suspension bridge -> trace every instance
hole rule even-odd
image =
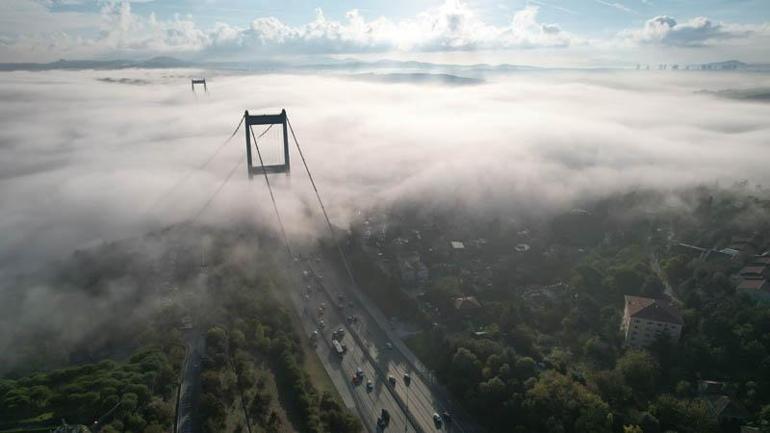
[[[298,276],[310,271],[325,300],[315,299],[333,307],[326,319],[336,318],[335,323],[329,323],[330,327],[346,329],[352,346],[349,354],[335,365],[330,364],[331,357],[321,358],[336,387],[346,401],[351,401],[368,433],[382,432],[382,428],[376,422],[383,408],[394,414],[403,414],[392,418],[389,430],[422,433],[436,429],[434,415],[455,409],[442,388],[432,381],[432,376],[408,349],[387,328],[360,291],[348,259],[336,236],[327,209],[289,116],[283,110],[276,114],[251,115],[246,111],[231,134],[198,165],[194,167],[155,200],[154,206],[164,201],[196,172],[208,167],[243,127],[245,131],[245,158],[241,157],[232,165],[225,176],[192,215],[181,224],[195,224],[212,205],[241,167],[246,163],[246,173],[250,181],[259,176],[264,180],[284,247],[288,256],[290,269]],[[364,314],[365,333],[345,321],[345,306],[339,302],[339,291],[334,292],[320,275],[317,265],[294,254],[276,198],[276,194],[271,177],[275,175],[289,176],[291,172],[290,137],[313,191],[322,217],[346,275],[347,282],[338,281],[340,290],[345,290],[358,305],[357,310]],[[304,326],[311,332],[318,326],[318,318],[307,313],[309,300],[303,300],[297,291],[293,296],[295,305],[304,322]],[[360,367],[378,384],[371,393],[351,383],[348,376]],[[277,154],[264,147],[263,139],[272,131],[277,131],[280,150]],[[465,426],[463,421],[455,418],[451,423],[444,424],[444,430],[465,433],[476,429]],[[391,382],[391,377],[410,376],[398,385]],[[318,346],[319,353],[331,354],[331,348]],[[387,346],[397,348],[386,354],[378,349]],[[255,134],[254,127],[265,127]]]

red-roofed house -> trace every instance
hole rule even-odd
[[[746,266],[740,270],[739,274],[742,278],[747,279],[762,279],[768,277],[768,265],[758,264],[760,265],[752,265]]]
[[[681,334],[683,323],[682,317],[676,307],[666,300],[632,296],[626,295],[625,300],[625,306],[622,326],[625,336],[626,345],[639,348],[647,346],[656,340],[659,335],[669,335],[674,342],[678,341]]]
[[[770,285],[763,279],[744,279],[736,288],[736,293],[743,294],[750,296],[754,300],[766,302],[770,301]]]

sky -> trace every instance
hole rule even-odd
[[[615,66],[668,63],[701,63],[735,59],[752,63],[770,63],[770,3],[766,0],[383,0],[358,1],[344,0],[298,0],[274,1],[244,0],[5,0],[0,3],[0,62],[43,62],[61,59],[145,58],[163,55],[193,60],[257,62],[278,59],[308,62],[331,58],[392,59],[419,59],[442,63],[503,63],[542,66]]]

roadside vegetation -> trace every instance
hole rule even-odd
[[[361,431],[360,422],[339,404],[337,396],[319,391],[303,368],[307,356],[301,339],[292,325],[292,319],[273,294],[272,282],[263,276],[253,279],[248,286],[241,286],[233,281],[239,274],[223,272],[215,274],[218,305],[222,320],[207,331],[201,406],[205,433],[218,433],[231,431],[274,432],[294,431],[305,432],[353,433]]]
[[[83,301],[79,308],[99,306],[109,311],[94,311],[92,315],[111,319],[102,327],[87,326],[66,346],[58,329],[46,328],[37,348],[32,341],[23,341],[24,354],[37,362],[29,366],[20,360],[7,368],[0,382],[0,430],[48,432],[64,421],[108,433],[167,433],[173,429],[179,384],[187,346],[202,332],[206,348],[202,361],[201,392],[191,413],[204,433],[308,432],[313,433],[350,433],[362,431],[359,420],[340,404],[338,394],[329,392],[328,384],[314,381],[303,369],[315,355],[306,353],[289,313],[275,296],[275,284],[282,284],[278,258],[259,248],[263,234],[249,228],[218,230],[183,227],[77,252],[53,274],[52,293]],[[205,262],[200,258],[205,247]]]
[[[58,424],[63,419],[72,424],[79,424],[94,427],[94,422],[100,421],[103,425],[99,425],[103,433],[113,433],[126,431],[150,433],[167,432],[173,424],[175,397],[178,376],[176,368],[165,351],[158,348],[149,348],[138,352],[126,362],[107,360],[97,363],[64,368],[17,378],[0,380],[0,425],[4,427],[31,428],[49,427]]]

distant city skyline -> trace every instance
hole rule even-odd
[[[331,56],[370,59],[394,58],[459,63],[505,63],[553,66],[586,66],[620,64],[697,63],[733,59],[757,63],[770,63],[770,2],[759,0],[522,0],[502,1],[480,0],[407,1],[403,0],[358,2],[324,0],[275,2],[236,0],[144,0],[122,1],[94,0],[5,0],[0,3],[0,62],[50,61],[60,59],[145,58],[163,54],[185,59],[238,60],[255,61],[280,57],[301,60]]]

